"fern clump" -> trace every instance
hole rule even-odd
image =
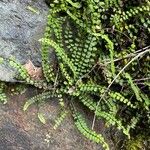
[[[126,3],[121,0],[107,0],[103,1],[95,0],[73,0],[63,0],[59,1],[55,0],[51,4],[44,36],[38,41],[41,43],[42,67],[44,78],[41,80],[36,80],[32,78],[24,67],[13,59],[5,59],[9,65],[16,69],[18,72],[18,77],[26,83],[44,90],[41,94],[37,95],[26,101],[23,110],[25,111],[32,104],[37,103],[42,103],[43,101],[52,97],[57,97],[61,110],[60,116],[55,120],[54,129],[58,128],[70,110],[75,121],[75,125],[82,134],[89,139],[97,143],[101,143],[104,149],[109,150],[109,144],[107,144],[103,135],[94,131],[94,127],[95,119],[102,119],[110,126],[114,126],[125,134],[130,139],[130,133],[135,128],[139,128],[140,124],[144,123],[147,127],[150,122],[149,105],[150,105],[148,92],[150,85],[149,87],[148,77],[150,72],[149,67],[146,62],[149,62],[149,46],[147,46],[147,39],[145,39],[144,43],[140,45],[141,37],[138,37],[138,32],[142,31],[145,35],[149,36],[149,32],[144,32],[149,30],[149,22],[146,18],[149,14],[149,1],[146,1],[135,6],[130,3]],[[77,109],[78,104],[84,105],[94,116],[92,128],[89,128],[82,114]],[[56,68],[50,60],[49,57],[52,52],[54,52],[56,56]],[[140,26],[143,22],[145,28],[141,29],[136,23]],[[43,116],[39,115],[39,119],[43,120]],[[142,66],[139,70],[139,66]]]

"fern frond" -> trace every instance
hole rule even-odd
[[[137,15],[140,19],[142,16],[142,15],[146,15],[147,13],[149,16],[150,8],[150,4],[148,0],[146,3],[142,5],[137,7],[133,7],[126,11],[121,11],[121,9],[120,9],[113,14],[115,15],[112,15],[111,19],[117,28],[120,30],[119,28],[121,28],[122,31],[123,29],[123,25],[125,22],[126,21],[132,18],[133,17],[137,17]]]
[[[40,42],[48,44],[48,45],[53,47],[54,48],[56,53],[59,60],[61,60],[70,68],[76,78],[76,73],[74,64],[72,63],[66,54],[63,48],[62,48],[56,43],[52,40],[48,39],[43,39],[45,38],[39,40]]]
[[[134,129],[139,120],[139,118],[137,117],[133,117],[130,122],[130,125],[127,126],[128,130],[132,129],[130,128]]]
[[[105,92],[106,88],[103,86],[95,84],[82,84],[84,83],[78,85],[80,91],[85,92],[91,93],[91,92],[95,93],[93,92],[100,92],[98,93],[103,94]]]
[[[110,52],[111,68],[112,74],[115,75],[115,71],[114,58],[114,44],[113,43],[106,34],[101,34],[101,38],[105,40],[107,43],[107,45],[106,45]]]
[[[106,0],[104,1],[107,8],[113,7],[116,6],[114,7],[119,7],[120,3],[120,0]]]
[[[122,130],[124,134],[128,136],[129,139],[130,137],[129,129],[127,126],[127,128],[123,126],[122,122],[121,121],[121,120],[115,118],[115,116],[109,113],[103,111],[97,114],[97,116],[99,116],[103,118],[107,121],[108,124],[112,125],[116,125],[116,126],[118,130]]]
[[[9,59],[5,59],[7,62],[8,60],[9,65],[18,71],[19,75],[19,79],[20,77],[21,79],[26,81],[27,84],[34,85],[36,87],[46,89],[47,87],[47,83],[41,80],[33,80],[30,76],[27,71],[24,67],[24,66],[19,63],[14,60],[16,59],[10,58]]]
[[[100,93],[100,95],[104,94],[105,90],[106,92],[106,87],[100,85],[94,84],[81,84],[80,86],[79,84],[80,91],[85,92],[91,93],[98,92]],[[136,108],[136,106],[132,104],[129,100],[124,97],[124,96],[117,92],[115,92],[111,90],[111,91],[108,92],[108,95],[111,96],[109,97],[113,99],[113,101],[117,100],[124,103],[125,105],[126,103],[128,107],[129,106],[132,108]]]
[[[22,65],[17,62],[12,58],[11,58],[7,61],[9,61],[10,66],[16,69],[17,69],[17,70],[19,73],[20,77],[24,80],[26,80],[29,84],[30,80],[30,77],[27,71]]]
[[[127,105],[128,106],[130,106],[132,108],[136,108],[136,106],[132,104],[129,100],[119,93],[117,92],[110,91],[109,93],[108,93],[110,97],[114,99],[114,102],[116,100],[121,102]]]
[[[39,103],[47,99],[58,96],[56,95],[51,91],[47,91],[49,92],[45,92],[41,94],[35,96],[26,101],[26,102],[23,107],[23,110],[26,111],[30,105],[31,105],[37,102]]]
[[[46,124],[46,120],[43,114],[43,113],[38,112],[38,116],[37,114],[39,120],[41,123]]]
[[[104,137],[100,134],[99,134],[92,130],[88,128],[88,127],[84,119],[80,113],[78,112],[73,112],[73,116],[75,121],[75,124],[78,130],[87,138],[97,143],[101,143],[103,147],[105,150],[109,150],[109,146],[108,145],[105,141]]]
[[[4,82],[0,82],[0,102],[2,102],[4,104],[8,103],[7,102],[7,98],[6,94],[4,90],[5,86]]]
[[[72,62],[74,62],[75,67],[76,65],[76,70],[78,77],[80,77],[85,74],[91,69],[94,64],[96,55],[97,47],[96,49],[97,40],[94,36],[90,35],[87,35],[87,36],[84,42],[80,42],[84,44],[78,47],[78,45],[76,49],[76,50],[72,52]]]
[[[132,78],[130,75],[131,74],[125,73],[125,77],[127,78],[130,85],[132,89],[135,94],[138,101],[142,102],[142,98],[140,96],[140,89],[133,83]]]
[[[54,83],[55,74],[54,76],[54,71],[52,65],[50,63],[49,58],[50,48],[49,50],[49,45],[45,43],[42,43],[42,47],[41,51],[42,57],[42,66],[45,79],[46,77],[47,82],[53,81]],[[47,20],[48,20],[47,22],[47,26],[45,30],[44,38],[48,38],[47,39],[51,37],[52,35],[52,25],[54,21],[53,22],[53,18],[52,15],[48,15]]]
[[[72,55],[72,52],[77,50],[75,44],[76,46],[75,41],[74,34],[72,30],[71,26],[69,22],[68,22],[65,24],[66,28],[65,26],[64,39],[65,47],[67,48],[69,52],[71,52]]]
[[[67,84],[72,85],[73,85],[73,81],[74,82],[68,73],[63,63],[59,63],[62,74],[65,78],[67,80]]]
[[[125,77],[128,79],[128,83],[129,83],[136,97],[136,98],[139,102],[143,102],[144,100],[144,106],[148,111],[149,109],[150,104],[149,99],[147,95],[143,93],[142,92],[137,85],[133,82],[132,78],[129,73],[125,73]]]
[[[68,113],[68,111],[66,110],[62,110],[59,116],[55,119],[55,123],[53,127],[55,130],[58,128],[66,117]]]
[[[109,112],[109,113],[105,110],[106,111],[102,111],[100,104],[98,107],[97,104],[96,102],[95,102],[90,98],[84,95],[83,96],[79,96],[80,101],[87,107],[91,110],[94,111],[94,112],[97,117],[101,117],[107,121],[108,124],[109,122],[109,124],[114,126],[115,125],[116,125],[118,129],[123,131],[123,133],[127,135],[129,137],[130,137],[129,133],[129,129],[124,127],[122,124],[121,120],[116,119],[115,114],[116,116],[116,114]]]
[[[82,5],[78,2],[74,2],[71,0],[67,0],[65,1],[69,3],[70,4],[72,4],[70,5],[76,8],[80,8],[81,6]]]
[[[84,29],[87,29],[88,31],[87,26],[81,19],[80,19],[75,15],[73,13],[72,14],[70,10],[67,10],[66,12],[70,17],[70,18],[76,22],[76,24],[77,24]]]

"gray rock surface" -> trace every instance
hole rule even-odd
[[[39,65],[41,60],[40,55],[40,45],[38,41],[43,35],[45,24],[46,26],[46,18],[48,11],[48,7],[44,1],[45,0],[0,0],[0,56],[5,57],[3,58],[15,57],[17,61],[23,64],[29,59],[33,61],[35,65]],[[0,80],[5,81],[10,81],[10,82],[14,81],[14,79],[15,71],[10,68],[7,64],[6,64],[1,65],[0,63]],[[36,10],[35,12],[33,11]]]

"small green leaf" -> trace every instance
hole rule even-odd
[[[30,100],[26,102],[23,107],[23,111],[25,111],[29,108],[28,107],[34,102]]]
[[[39,119],[41,123],[46,124],[46,121],[44,115],[42,113],[38,113],[38,119]]]
[[[39,14],[39,11],[31,6],[28,6],[27,9],[34,13]]]
[[[1,56],[0,59],[0,64],[3,63],[4,60]]]

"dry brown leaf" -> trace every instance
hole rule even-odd
[[[31,78],[36,79],[37,79],[37,80],[42,78],[42,71],[41,67],[35,67],[31,60],[28,60],[28,61],[24,66],[28,73],[31,77]]]

